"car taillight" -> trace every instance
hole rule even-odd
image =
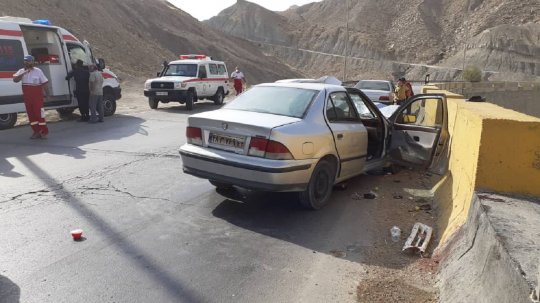
[[[261,157],[277,160],[289,160],[294,159],[292,155],[285,145],[281,143],[263,138],[252,137],[251,140],[248,152],[248,155],[252,156]]]
[[[379,99],[381,101],[389,101],[389,99],[390,101],[389,96],[380,96]]]
[[[198,145],[202,145],[202,132],[201,128],[192,127],[188,127],[187,126],[186,131],[187,142],[191,144]]]

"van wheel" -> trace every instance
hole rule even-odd
[[[155,99],[150,97],[149,99],[148,97],[149,107],[152,109],[157,109],[158,107],[159,101]]]
[[[313,172],[307,188],[305,191],[299,193],[299,201],[302,206],[308,209],[314,210],[318,210],[326,205],[331,195],[334,182],[336,169],[329,160],[323,160],[318,163]]]
[[[103,99],[104,112],[104,116],[110,116],[114,114],[116,110],[117,105],[116,104],[116,98],[111,94],[104,94]]]
[[[213,99],[215,105],[222,105],[224,100],[224,95],[223,88],[219,87]]]
[[[192,109],[193,111],[193,107],[196,97],[193,91],[191,91],[191,90],[187,92],[185,105],[187,110],[191,111]]]
[[[10,113],[8,114],[0,114],[0,130],[12,128],[15,124],[17,120],[17,113]]]
[[[61,117],[65,117],[70,115],[74,112],[75,108],[58,108],[60,109],[56,109],[56,110]]]

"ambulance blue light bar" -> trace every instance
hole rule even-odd
[[[35,20],[31,23],[42,25],[51,25],[53,24],[49,21],[51,20],[43,19],[38,19],[40,20]]]

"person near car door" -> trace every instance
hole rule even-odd
[[[407,98],[413,97],[414,95],[413,89],[411,83],[407,81],[405,77],[402,77],[401,79],[405,84],[407,88]]]
[[[34,67],[34,57],[29,55],[23,58],[24,67],[18,71],[13,75],[13,81],[17,83],[22,81],[23,98],[25,105],[28,117],[33,133],[30,139],[37,139],[39,138],[46,139],[49,132],[45,119],[44,102],[44,95],[48,98],[48,80],[41,69]]]
[[[244,74],[240,71],[238,67],[236,67],[234,72],[231,75],[231,79],[233,80],[234,86],[236,93],[237,96],[243,92],[243,86],[246,82]]]
[[[84,68],[83,61],[81,60],[77,60],[75,67],[66,77],[66,81],[73,77],[75,81],[76,87],[75,91],[75,95],[78,101],[79,107],[79,111],[81,115],[80,121],[89,121],[90,118],[89,113],[89,97],[90,93],[89,88],[89,79],[90,75],[88,70]]]
[[[408,89],[406,85],[402,80],[404,78],[399,79],[396,87],[394,93],[394,103],[398,104],[396,105],[401,105],[407,98],[407,93]]]
[[[102,74],[98,70],[96,65],[89,65],[90,73],[89,80],[90,96],[89,100],[90,114],[91,114],[89,122],[93,123],[98,122],[103,122],[104,117],[103,94],[103,88],[102,90],[104,80]]]

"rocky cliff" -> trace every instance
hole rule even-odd
[[[416,77],[428,72],[440,79],[455,78],[460,76],[463,63],[463,49],[467,49],[464,63],[477,65],[484,70],[510,75],[519,74],[525,78],[539,76],[540,57],[538,53],[539,44],[540,0],[409,0],[404,1],[382,0],[327,0],[298,7],[279,13],[271,12],[255,4],[243,0],[239,0],[236,4],[207,21],[208,25],[236,36],[259,42],[259,46],[268,54],[280,57],[288,64],[315,77],[326,71],[343,73],[344,55],[350,56],[346,78],[365,77],[393,77],[404,74]],[[349,22],[347,31],[347,13]]]
[[[65,0],[3,0],[0,10],[0,14],[38,19],[49,19],[56,25],[64,27],[71,31],[80,39],[87,39],[92,45],[97,55],[106,59],[107,64],[124,78],[134,77],[139,78],[153,77],[161,67],[161,61],[177,59],[179,54],[203,53],[224,61],[228,64],[229,69],[233,69],[235,65],[241,65],[250,83],[266,82],[299,75],[275,58],[264,55],[258,47],[249,42],[213,29],[163,0],[97,0],[87,1]]]

